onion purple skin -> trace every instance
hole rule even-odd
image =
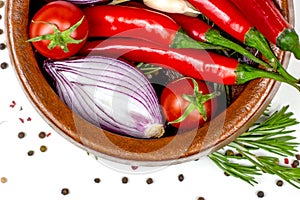
[[[74,112],[89,122],[103,129],[116,133],[130,136],[138,138],[160,138],[164,133],[163,119],[160,110],[158,98],[152,85],[142,72],[128,64],[117,59],[99,56],[88,56],[84,57],[75,57],[71,59],[59,61],[53,61],[48,59],[44,61],[44,69],[50,76],[55,81],[56,91],[61,100]]]
[[[65,0],[63,1],[67,1],[74,4],[81,5],[86,5],[95,4],[104,3],[108,3],[112,1],[110,0]],[[57,0],[45,0],[45,2],[50,2],[55,1]]]

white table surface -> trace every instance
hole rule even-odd
[[[286,183],[281,187],[276,186],[277,177],[265,174],[257,179],[259,183],[253,186],[233,177],[225,177],[222,171],[207,158],[203,158],[199,160],[177,165],[157,168],[150,168],[140,167],[134,170],[130,166],[115,164],[102,160],[97,160],[86,152],[67,141],[52,129],[39,115],[25,96],[13,70],[8,54],[8,49],[0,50],[0,63],[8,62],[8,69],[0,69],[0,178],[6,178],[8,182],[0,183],[0,200],[22,199],[33,200],[58,200],[62,199],[77,200],[97,200],[101,199],[110,200],[128,199],[133,200],[173,199],[196,200],[200,197],[210,200],[228,199],[233,200],[254,200],[258,198],[256,193],[261,190],[265,195],[263,199],[270,200],[285,199],[300,196],[300,190]],[[292,87],[282,84],[271,105],[272,110],[278,109],[285,105],[290,105],[290,110],[294,112],[296,118],[300,122],[300,94]],[[292,55],[288,71],[300,78],[300,61],[295,60]],[[300,34],[300,0],[295,0],[296,22],[296,29]],[[1,17],[0,22],[0,28],[4,30],[4,6],[0,10]],[[6,43],[5,34],[0,34],[0,43]],[[69,188],[69,194],[65,195],[60,194],[63,188]],[[38,134],[43,131],[48,135],[43,139],[39,138]],[[25,132],[25,137],[21,139],[17,138],[19,132]],[[297,130],[296,135],[300,135],[300,125],[292,127]],[[48,148],[46,152],[39,151],[42,144]],[[128,178],[128,184],[121,183],[123,176]],[[26,154],[31,150],[35,151],[33,157]],[[178,180],[179,173],[185,177],[183,181]],[[147,178],[152,178],[153,184],[146,183]],[[94,178],[100,178],[100,183],[95,183]],[[296,139],[300,142],[300,136]]]

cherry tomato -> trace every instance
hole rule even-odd
[[[84,44],[87,38],[88,34],[88,23],[82,11],[72,3],[64,1],[54,1],[43,6],[34,16],[30,24],[29,33],[30,39],[27,41],[31,42],[38,52],[44,56],[53,59],[57,60],[67,58],[72,56],[77,53]]]
[[[171,125],[177,128],[184,129],[191,129],[199,127],[211,118],[215,111],[217,106],[217,101],[215,97],[219,94],[217,92],[210,93],[211,89],[205,82],[197,80],[187,79],[180,79],[169,83],[163,90],[160,99],[160,103],[162,107],[162,111],[168,123],[169,122],[173,122],[183,116],[188,107],[192,107],[192,109],[183,121],[175,123],[171,123]],[[193,101],[194,97],[198,96],[200,95],[204,102],[201,101],[197,103]],[[205,110],[205,114],[201,114],[196,107],[196,105],[201,107]],[[195,90],[194,80],[197,84],[198,89],[196,92]],[[206,119],[204,118],[206,113]],[[191,106],[191,104],[195,104]]]

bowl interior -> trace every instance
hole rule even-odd
[[[99,128],[89,123],[73,113],[59,98],[49,84],[41,71],[30,43],[25,42],[28,38],[28,22],[30,11],[30,0],[18,0],[20,1],[7,0],[6,15],[6,22],[8,43],[11,59],[17,75],[26,94],[42,117],[59,133],[71,142],[80,147],[95,154],[97,156],[116,161],[129,164],[150,165],[163,165],[183,162],[195,159],[205,155],[222,147],[237,137],[246,130],[255,122],[268,105],[278,89],[280,83],[267,79],[259,79],[249,82],[239,96],[230,106],[211,121],[197,130],[193,130],[183,133],[169,136],[158,139],[139,139],[118,135]],[[282,9],[283,14],[293,23],[293,5],[292,0],[276,0]],[[284,66],[287,66],[290,54],[280,51],[273,46],[274,51]]]

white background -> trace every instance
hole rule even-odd
[[[0,69],[0,177],[6,177],[8,181],[0,184],[0,200],[24,199],[37,200],[49,200],[70,199],[75,200],[94,200],[104,199],[109,200],[128,199],[132,200],[175,199],[195,200],[202,196],[208,200],[230,199],[235,200],[251,200],[258,199],[256,193],[260,190],[264,191],[266,200],[277,200],[300,196],[300,190],[286,183],[281,187],[276,186],[277,177],[265,174],[257,179],[259,184],[252,186],[236,178],[224,176],[222,171],[213,164],[209,159],[205,158],[187,163],[161,168],[140,168],[133,170],[128,166],[113,164],[100,160],[96,160],[85,152],[64,139],[48,126],[36,112],[26,98],[17,80],[9,59],[7,50],[0,50],[0,63],[5,62],[9,63],[9,67],[4,70]],[[285,105],[290,105],[290,110],[294,112],[296,117],[300,122],[300,94],[290,86],[282,85],[272,103],[272,109],[278,109]],[[288,69],[295,77],[300,77],[300,61],[296,61],[293,56]],[[300,2],[295,0],[296,22],[296,29],[300,34],[300,12]],[[4,8],[0,8],[1,15],[0,28],[4,29]],[[41,140],[38,135],[41,130],[51,135]],[[70,193],[64,197],[61,193],[61,188],[68,188]],[[19,139],[18,134],[21,130],[27,134],[24,139]],[[41,145],[47,146],[48,150],[42,154],[39,149]],[[0,43],[6,43],[5,34],[0,34]],[[153,184],[148,185],[145,180],[150,177],[154,180]],[[128,179],[128,184],[123,184],[121,180],[125,175]],[[178,174],[184,174],[183,182],[178,181]],[[30,149],[36,153],[30,157],[26,154]],[[300,135],[300,125],[293,127]],[[93,178],[101,178],[101,183],[95,183]],[[13,100],[16,104],[14,108],[10,107]],[[25,119],[23,124],[19,118]],[[31,121],[26,120],[30,117]]]

